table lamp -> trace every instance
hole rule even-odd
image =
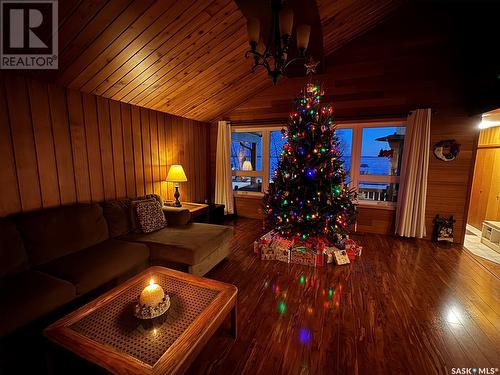
[[[179,190],[179,183],[182,182],[186,182],[187,178],[184,171],[182,166],[180,165],[172,165],[169,170],[167,176],[166,181],[169,182],[174,182],[175,184],[175,194],[174,192],[175,201],[174,203],[175,207],[182,207],[181,203],[179,199],[180,195]]]
[[[253,169],[252,163],[250,161],[246,160],[243,162],[242,169],[244,171],[252,171]]]

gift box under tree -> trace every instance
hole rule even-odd
[[[264,235],[254,242],[254,252],[263,259],[274,259],[274,251],[271,246],[271,244],[273,240],[275,232],[274,231],[270,231]]]
[[[325,262],[324,258],[324,254],[313,248],[309,248],[303,245],[295,246],[290,249],[290,263],[301,264],[311,266],[323,266]]]

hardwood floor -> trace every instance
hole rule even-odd
[[[238,338],[234,342],[229,333],[229,320],[208,343],[189,370],[190,374],[451,374],[453,368],[493,368],[492,375],[500,365],[500,292],[498,275],[459,247],[440,248],[427,241],[414,241],[379,235],[360,235],[352,236],[364,247],[362,257],[352,265],[315,268],[272,261],[261,261],[253,254],[252,243],[262,232],[262,224],[259,220],[239,219],[233,224],[235,232],[232,255],[206,276],[238,286]]]

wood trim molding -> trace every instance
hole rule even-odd
[[[480,149],[485,148],[500,148],[500,144],[481,144],[483,145],[478,145],[478,147],[476,147]]]

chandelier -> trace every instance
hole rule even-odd
[[[293,25],[293,11],[285,6],[282,0],[271,0],[272,12],[272,18],[270,31],[266,45],[260,37],[260,20],[257,18],[248,18],[247,25],[248,38],[251,49],[246,52],[245,57],[252,55],[254,59],[254,64],[252,68],[252,73],[259,66],[264,67],[267,71],[274,84],[276,84],[281,75],[285,75],[287,67],[292,63],[297,61],[306,59],[306,50],[308,46],[311,28],[310,25],[302,24],[297,26],[296,31],[296,36],[298,56],[289,60],[288,55]]]

